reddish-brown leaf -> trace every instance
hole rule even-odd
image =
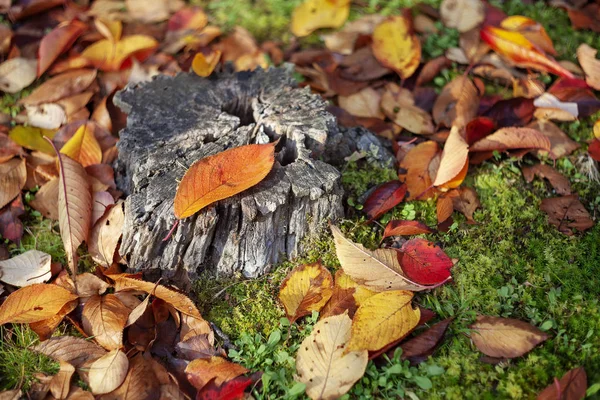
[[[574,228],[578,231],[583,231],[592,227],[594,223],[589,214],[576,195],[569,195],[560,197],[543,199],[540,207],[548,216],[549,223],[556,226],[560,232],[570,236],[574,234]]]
[[[245,398],[244,393],[247,387],[253,383],[253,379],[251,377],[243,376],[238,377],[230,380],[219,386],[212,380],[199,391],[196,397],[197,400],[239,400]]]
[[[593,139],[589,146],[588,147],[588,152],[593,159],[597,161],[600,161],[600,140],[598,139]]]
[[[58,57],[61,54],[68,50],[79,36],[87,29],[87,25],[77,20],[73,20],[65,25],[60,25],[42,38],[38,52],[38,63],[37,74],[38,78],[43,74]]]
[[[371,221],[372,220],[377,219],[403,201],[407,191],[407,186],[398,180],[394,180],[383,184],[376,188],[367,199],[364,204],[364,208],[363,209]]]
[[[490,107],[483,115],[493,120],[498,128],[514,126],[523,126],[529,123],[533,117],[535,111],[534,100],[522,97],[516,97],[511,99],[501,100]]]
[[[21,195],[18,195],[12,202],[2,209],[0,209],[0,235],[5,239],[18,243],[22,238],[24,229],[23,224],[19,217],[25,213],[25,211]]]
[[[8,204],[20,194],[21,190],[25,185],[27,178],[26,164],[24,159],[18,158],[13,158],[7,162],[0,164],[0,208],[2,208]]]
[[[461,129],[476,116],[479,105],[479,95],[478,90],[470,79],[461,75],[447,84],[435,101],[432,112],[434,120],[438,125],[442,125],[449,128],[454,125]]]
[[[335,283],[332,295],[329,301],[321,311],[320,316],[321,319],[330,316],[344,314],[347,310],[349,318],[353,318],[356,311],[362,302],[376,293],[358,284],[348,275],[341,269],[335,273]]]
[[[528,128],[511,127],[507,128],[502,128],[490,135],[472,145],[469,150],[474,152],[487,151],[502,151],[512,149],[540,149],[548,151],[551,149],[550,141],[545,135],[534,129]]]
[[[386,238],[390,236],[405,236],[423,234],[429,233],[433,233],[433,230],[424,224],[418,221],[404,220],[390,220],[386,226],[384,231],[383,238]]]
[[[580,147],[579,143],[572,140],[556,125],[550,121],[536,120],[525,127],[537,130],[549,139],[551,146],[550,150],[553,155],[558,158],[571,154],[572,152]],[[539,150],[537,154],[548,154],[548,151]]]
[[[549,385],[538,395],[537,400],[581,400],[586,397],[587,385],[587,376],[583,367],[577,367],[564,374],[560,380],[554,378],[554,382]]]
[[[21,146],[16,143],[4,133],[0,133],[0,163],[7,162],[15,156],[20,154],[25,155]]]
[[[400,255],[402,268],[405,273],[411,280],[424,285],[434,285],[439,284],[451,278],[450,270],[453,266],[453,262],[445,253],[442,249],[433,243],[421,238],[415,238],[409,240],[402,246]]]
[[[452,319],[448,318],[435,324],[428,329],[417,336],[406,341],[399,346],[402,348],[402,358],[410,360],[412,364],[419,363],[425,360],[434,353],[435,349],[439,346]]]
[[[430,166],[439,154],[439,147],[437,143],[433,141],[428,141],[419,144],[410,150],[402,160],[400,164],[399,175],[399,179],[406,184],[408,192],[407,200],[413,200],[417,198],[422,199],[433,197],[435,191],[432,187],[433,180],[430,171]]]
[[[522,168],[523,176],[527,182],[531,183],[536,175],[541,178],[546,178],[558,194],[563,195],[571,194],[571,189],[569,180],[563,175],[551,166],[544,164],[537,164],[531,167],[526,167]]]
[[[496,125],[493,119],[486,117],[477,117],[469,122],[466,126],[465,134],[465,138],[468,144],[471,145],[476,142],[484,138],[493,132]]]
[[[81,69],[78,70],[70,71],[54,77],[48,80],[38,87],[28,96],[18,102],[24,105],[29,106],[38,105],[44,103],[52,103],[64,98],[83,92],[86,89],[96,80],[97,70]]]
[[[454,207],[452,198],[457,194],[456,190],[452,190],[439,196],[437,200],[436,207],[436,212],[438,224],[440,224],[450,218],[454,211]]]
[[[475,224],[476,222],[473,218],[473,214],[476,209],[481,207],[476,191],[474,189],[466,187],[456,189],[457,195],[452,197],[453,206],[455,210],[460,212],[467,218],[467,223],[471,224]]]
[[[213,379],[215,384],[219,386],[232,379],[248,372],[248,370],[242,366],[228,361],[220,357],[212,357],[209,359],[197,359],[193,361],[186,367],[185,372],[189,381],[195,388],[200,389]]]

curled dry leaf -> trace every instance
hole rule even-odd
[[[424,224],[418,221],[404,220],[390,220],[386,226],[384,231],[383,238],[386,238],[392,236],[406,236],[422,234],[433,233],[433,230]]]
[[[178,186],[174,201],[174,211],[177,218],[182,219],[190,216],[205,207],[215,202],[237,194],[257,184],[265,178],[271,170],[274,160],[275,143],[261,145],[253,144],[230,149],[212,156],[201,159],[194,163],[186,172]]]
[[[215,384],[218,386],[236,377],[247,373],[249,371],[242,366],[228,361],[221,357],[215,357],[215,356],[208,359],[197,359],[188,364],[185,370],[186,375],[188,380],[196,389],[200,389],[210,381],[214,379]]]
[[[67,116],[64,108],[57,104],[39,104],[41,105],[30,106],[26,106],[27,122],[31,126],[44,129],[57,129],[65,123],[67,122]]]
[[[67,156],[85,167],[96,164],[100,164],[102,161],[102,150],[94,134],[94,130],[87,126],[89,124],[82,124],[75,133],[64,145],[60,150],[61,153]]]
[[[557,227],[559,231],[569,236],[574,235],[574,228],[578,231],[584,231],[592,227],[594,223],[588,212],[578,199],[577,195],[569,195],[560,197],[543,199],[540,207],[548,216],[548,222]]]
[[[365,201],[363,209],[371,221],[377,219],[403,201],[407,191],[407,186],[398,180],[388,182],[384,183],[377,187]]]
[[[27,87],[35,81],[36,75],[37,61],[18,57],[6,61],[0,64],[0,91],[8,93],[16,93]]]
[[[537,400],[554,400],[558,399],[565,400],[581,400],[586,397],[587,385],[587,376],[583,367],[578,367],[573,369],[572,369],[563,375],[560,380],[554,379],[554,382],[549,385],[538,395]]]
[[[89,69],[80,69],[69,71],[54,77],[46,81],[38,87],[28,96],[19,101],[20,105],[31,106],[47,103],[52,103],[62,99],[82,92],[88,88],[96,79],[97,71]]]
[[[333,280],[330,272],[320,262],[299,266],[293,269],[280,285],[279,299],[284,306],[288,320],[292,323],[304,315],[308,315],[313,311],[320,311],[330,298],[332,294]]]
[[[450,191],[443,194],[438,197],[436,205],[436,213],[438,224],[441,224],[449,218],[450,218],[454,211],[454,207],[452,197],[456,196],[456,191]]]
[[[46,35],[41,40],[38,52],[38,56],[39,62],[37,68],[37,77],[39,78],[52,64],[58,57],[61,54],[68,50],[79,36],[87,29],[87,25],[77,20],[74,20],[66,24],[61,24]]]
[[[479,350],[488,356],[498,358],[512,358],[519,357],[530,351],[539,344],[547,340],[548,335],[529,323],[515,319],[479,315],[476,319],[476,321],[471,327],[471,339]]]
[[[120,348],[123,344],[123,330],[128,319],[129,311],[119,299],[113,294],[108,294],[104,296],[96,295],[90,297],[86,302],[83,308],[82,315],[82,322],[84,331],[91,336],[101,345],[108,350],[112,350]]]
[[[593,88],[600,91],[600,60],[596,59],[596,55],[598,50],[584,43],[579,46],[577,50],[577,57],[580,64],[585,73],[586,77],[586,83]]]
[[[462,182],[466,173],[465,165],[468,163],[468,157],[469,147],[464,137],[464,128],[461,132],[457,125],[453,125],[450,131],[448,138],[445,143],[436,177],[433,183],[434,187],[448,184],[456,179]],[[450,186],[456,186],[451,183]]]
[[[380,350],[389,344],[397,341],[412,331],[419,321],[420,317],[420,309],[412,309],[411,302],[414,293],[403,290],[393,290],[379,293],[365,300],[358,309],[353,319],[352,328],[352,335],[347,347],[347,351],[365,350],[374,351]]]
[[[451,28],[455,28],[460,32],[466,32],[472,30],[484,21],[485,15],[485,4],[480,0],[443,0],[440,6],[440,10],[441,18],[445,26]]]
[[[469,150],[474,152],[487,151],[502,151],[512,149],[541,149],[547,151],[551,149],[550,140],[544,135],[535,129],[519,127],[500,128],[494,133],[477,142],[470,146]]]
[[[433,325],[425,331],[401,344],[402,352],[401,358],[411,360],[411,363],[418,363],[425,360],[434,353],[435,349],[439,346],[452,319],[448,318]]]
[[[363,301],[375,294],[375,292],[370,290],[363,286],[359,285],[340,269],[335,273],[335,282],[332,295],[329,301],[321,311],[319,316],[323,318],[334,315],[339,315],[344,313],[347,311],[349,317],[352,318],[357,309]]]
[[[534,115],[539,119],[551,119],[569,121],[576,119],[579,115],[578,104],[574,102],[564,102],[560,100],[555,96],[550,93],[544,93],[533,101],[533,105],[538,108]]]
[[[30,323],[39,321],[50,318],[59,312],[65,304],[76,299],[78,297],[60,286],[50,284],[33,284],[22,288],[10,294],[0,306],[0,325],[7,323]]]
[[[420,291],[429,289],[430,287],[422,285],[410,280],[403,271],[399,263],[397,250],[393,249],[379,249],[372,251],[357,243],[351,241],[344,237],[338,227],[332,225],[330,228],[333,233],[337,256],[345,273],[358,283],[374,291],[393,290],[405,290]]]
[[[296,36],[301,37],[306,36],[315,30],[322,28],[338,28],[342,26],[348,18],[350,9],[350,0],[305,0],[302,4],[298,5],[293,11],[291,19],[291,32]]]
[[[59,336],[52,337],[32,347],[32,350],[43,354],[57,361],[62,361],[67,362],[77,368],[79,368],[89,362],[97,359],[106,354],[106,350],[89,340],[72,336]]]
[[[412,280],[423,285],[437,285],[451,279],[450,270],[453,266],[453,262],[445,253],[442,249],[433,243],[421,238],[413,238],[404,243],[401,249],[401,266],[406,275]]]
[[[537,164],[531,167],[523,167],[522,172],[525,179],[528,183],[532,182],[535,176],[547,179],[558,194],[563,195],[571,194],[571,189],[569,180],[563,175],[551,166],[544,164]]]
[[[77,294],[82,298],[90,297],[97,295],[102,295],[111,286],[97,276],[86,272],[79,275],[77,279]]]
[[[301,343],[296,359],[297,380],[306,384],[306,393],[312,399],[326,400],[339,398],[350,390],[354,383],[362,377],[366,369],[368,358],[368,352],[364,350],[355,351],[348,348],[351,337],[353,325],[347,314],[335,315],[320,320],[314,327],[311,334]]]
[[[20,194],[21,190],[25,185],[27,178],[27,173],[25,160],[20,158],[14,158],[4,163],[0,164],[0,208],[2,208],[8,204]]]
[[[115,252],[122,233],[122,229],[124,222],[124,205],[123,201],[119,201],[116,205],[110,208],[97,222],[92,229],[89,241],[88,249],[92,259],[101,265],[108,268],[112,265]]]
[[[49,254],[36,250],[30,250],[15,257],[0,262],[0,281],[4,282],[11,285],[20,287],[38,283],[42,283],[51,278],[51,258]]]
[[[415,72],[419,65],[421,57],[421,45],[418,39],[411,31],[410,23],[405,17],[400,15],[387,18],[374,29],[372,47],[374,55],[382,65],[393,70],[399,74],[402,79],[408,78]]]
[[[474,211],[482,206],[481,205],[476,192],[473,188],[464,187],[456,189],[456,196],[452,196],[452,200],[453,206],[455,210],[460,212],[467,218],[467,223],[472,224],[476,224],[476,222],[473,218]]]
[[[207,77],[211,75],[218,63],[220,59],[221,55],[221,51],[217,50],[207,55],[203,54],[202,52],[198,52],[193,58],[191,68],[198,76],[203,77]]]
[[[90,365],[89,374],[89,386],[93,394],[107,394],[118,388],[126,378],[129,366],[129,361],[126,355],[123,351],[116,349],[104,355],[96,360]]]
[[[351,114],[355,116],[369,118],[376,118],[383,119],[384,115],[380,108],[381,94],[376,90],[370,87],[366,87],[358,92],[347,96],[339,96],[338,98],[339,106]]]
[[[469,78],[465,76],[459,76],[447,84],[437,98],[433,106],[432,114],[435,122],[446,127],[456,126],[462,130],[477,114],[479,103],[479,93],[477,88]]]
[[[74,366],[64,361],[60,361],[60,367],[58,373],[51,378],[49,389],[53,396],[58,399],[66,399],[69,393],[70,389],[70,382],[75,370]]]

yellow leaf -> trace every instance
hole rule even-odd
[[[291,323],[303,316],[309,314],[313,311],[320,311],[332,295],[332,288],[333,284],[331,274],[319,261],[318,263],[304,265],[294,268],[281,284],[279,295],[279,299],[284,306],[287,316]]]
[[[51,155],[55,155],[53,147],[43,138],[46,137],[52,139],[56,133],[56,130],[49,130],[28,126],[16,126],[10,131],[9,136],[15,143],[28,149],[40,151]]]
[[[358,284],[348,275],[341,269],[335,273],[335,282],[332,295],[330,299],[320,313],[321,318],[334,315],[340,315],[347,311],[350,318],[352,318],[358,307],[368,298],[377,293],[365,287]]]
[[[59,286],[51,284],[33,284],[35,285],[26,286],[10,294],[0,306],[0,325],[10,322],[13,323],[30,323],[39,321],[50,318],[59,312],[65,304],[73,300],[78,299],[76,295]]]
[[[364,350],[344,352],[351,337],[352,322],[346,313],[321,319],[314,327],[311,334],[302,343],[298,351],[296,361],[297,379],[301,382],[306,384],[306,393],[312,399],[336,399],[348,392],[351,388],[364,374],[368,360],[368,352]]]
[[[79,127],[75,133],[64,145],[59,152],[68,156],[79,163],[84,167],[95,164],[100,164],[102,161],[102,151],[100,146],[95,137],[93,129],[87,129],[88,124],[84,124]]]
[[[421,47],[419,39],[411,33],[409,22],[402,16],[393,16],[380,23],[375,29],[373,33],[373,42],[372,47],[374,55],[381,64],[393,70],[399,74],[403,80],[411,76],[419,66],[421,55]]]
[[[257,184],[265,178],[272,168],[274,161],[275,142],[261,145],[255,144],[237,147],[199,160],[192,165],[186,172],[178,186],[174,201],[174,213],[179,220],[191,216],[203,208],[215,202],[235,195]]]
[[[600,119],[594,123],[593,130],[594,136],[598,139],[600,139]]]
[[[198,52],[195,56],[192,62],[192,70],[198,75],[202,77],[207,77],[213,72],[215,68],[218,63],[221,56],[221,51],[217,50],[205,56],[202,52]]]
[[[377,351],[405,336],[413,330],[420,318],[420,310],[411,308],[412,291],[396,290],[379,293],[366,300],[359,308],[354,317],[352,325],[352,337],[348,346],[348,351],[361,350]]]
[[[82,53],[82,57],[89,60],[97,68],[104,71],[115,71],[119,70],[126,60],[134,56],[137,58],[142,59],[155,50],[158,45],[157,41],[151,37],[143,35],[132,35],[123,38],[116,42],[112,40],[106,39],[101,40],[87,47]]]
[[[303,3],[296,7],[292,15],[291,30],[294,35],[300,37],[306,36],[315,30],[321,28],[338,28],[342,26],[349,16],[350,6],[350,0],[305,0]]]
[[[520,32],[524,37],[544,51],[552,55],[557,55],[551,39],[544,28],[539,22],[527,17],[519,15],[515,15],[513,16],[509,16],[500,22],[500,27],[510,31]]]

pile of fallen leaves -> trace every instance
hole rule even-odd
[[[257,43],[247,31],[239,27],[224,36],[201,9],[187,6],[181,1],[98,0],[86,6],[64,0],[0,1],[0,14],[7,14],[14,25],[0,25],[0,91],[21,95],[13,113],[0,115],[0,236],[17,244],[23,236],[24,191],[36,192],[28,206],[58,223],[69,270],[36,249],[9,259],[5,246],[0,247],[0,324],[27,323],[42,340],[34,349],[60,362],[60,372],[54,376],[40,375],[29,396],[63,399],[106,395],[110,398],[237,398],[260,377],[226,360],[224,351],[214,345],[214,331],[189,298],[174,288],[143,281],[139,275],[123,273],[118,251],[125,211],[111,166],[117,155],[117,135],[126,118],[113,104],[113,95],[125,85],[190,70],[205,78],[226,62],[239,71],[291,62],[305,79],[303,83],[333,102],[329,109],[343,126],[363,126],[392,142],[398,164],[398,179],[377,186],[366,198],[363,209],[370,223],[403,202],[436,198],[438,226],[432,228],[418,221],[391,220],[385,228],[381,248],[372,251],[346,238],[336,226],[331,227],[341,268],[334,276],[319,263],[295,268],[281,286],[280,299],[291,322],[318,310],[321,318],[297,354],[297,377],[311,398],[335,398],[345,394],[364,373],[368,361],[401,346],[403,358],[415,363],[426,359],[442,341],[451,320],[442,320],[414,337],[409,334],[435,317],[431,311],[412,306],[413,292],[429,290],[449,282],[454,263],[439,246],[424,239],[386,239],[448,230],[455,210],[474,225],[474,212],[480,205],[475,191],[462,185],[470,167],[490,159],[497,152],[519,158],[532,157],[540,161],[522,171],[526,181],[545,177],[556,194],[540,204],[550,223],[567,235],[590,228],[595,222],[571,189],[569,180],[550,164],[580,148],[554,123],[588,117],[600,109],[600,63],[593,48],[583,43],[577,50],[579,65],[554,59],[558,56],[543,26],[524,16],[509,16],[482,0],[444,0],[439,10],[421,5],[388,18],[374,14],[346,23],[350,8],[349,0],[306,0],[292,15],[291,32],[299,38],[321,28],[344,28],[323,36],[326,49],[303,50],[294,40],[284,50],[279,42]],[[187,172],[173,197],[178,220],[259,183],[269,172],[274,162],[275,144],[241,146],[196,162]],[[480,315],[471,327],[471,339],[489,363],[520,356],[547,339],[547,335],[524,321]],[[433,60],[422,60],[421,43],[437,31],[436,20],[460,32],[460,46]],[[539,398],[580,398],[585,391],[585,371],[578,367],[547,388]],[[563,2],[575,29],[599,29],[598,2],[579,2],[577,7]],[[430,84],[440,72],[454,64],[461,70],[438,94]],[[95,273],[77,271],[82,242],[96,265]],[[600,120],[588,149],[590,159],[600,161]],[[486,82],[512,88],[513,97],[485,93]],[[51,336],[65,318],[81,336]],[[89,393],[71,382],[75,372],[88,385]]]

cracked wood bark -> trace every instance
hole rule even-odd
[[[390,162],[392,156],[374,135],[363,129],[339,129],[334,117],[325,110],[326,104],[319,96],[311,94],[307,89],[298,89],[287,68],[263,71],[235,73],[225,72],[206,79],[190,74],[180,74],[174,78],[161,76],[150,82],[127,88],[114,97],[116,104],[128,113],[127,127],[121,131],[115,172],[119,186],[127,196],[125,203],[125,221],[120,251],[131,269],[152,272],[185,285],[201,271],[207,270],[223,277],[241,272],[246,277],[257,277],[286,257],[293,258],[301,252],[304,239],[326,227],[327,222],[343,216],[340,172],[328,162],[338,163],[354,151],[363,150],[379,162]],[[173,201],[178,183],[188,167],[198,159],[221,152],[226,149],[251,143],[263,143],[280,138],[273,170],[260,184],[234,197],[220,201],[181,221],[170,240],[161,241],[174,224]]]

